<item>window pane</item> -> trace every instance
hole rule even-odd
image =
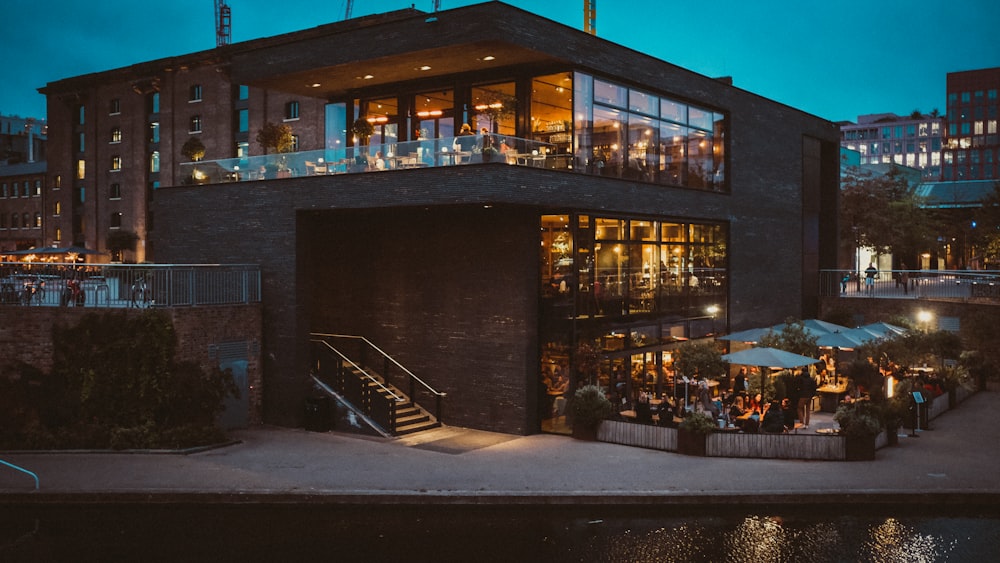
[[[601,175],[620,177],[624,160],[624,139],[625,117],[620,111],[595,107],[594,111],[593,146],[595,166]]]
[[[659,112],[659,97],[636,90],[629,91],[629,110],[635,112],[657,117]]]
[[[471,91],[471,100],[475,113],[472,124],[474,130],[478,131],[485,127],[493,134],[511,136],[515,134],[517,104],[514,81],[504,83],[473,87]]]
[[[595,102],[614,106],[620,108],[626,108],[627,89],[622,86],[596,79],[594,81],[594,98]]]
[[[688,110],[687,105],[667,99],[662,99],[661,102],[660,113],[660,117],[677,123],[686,124],[688,116],[687,117]]]

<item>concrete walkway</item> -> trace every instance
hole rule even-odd
[[[873,462],[851,462],[702,458],[543,434],[522,437],[447,427],[400,439],[371,438],[335,432],[316,433],[298,429],[267,427],[236,431],[235,444],[194,453],[64,453],[0,452],[0,459],[36,473],[41,483],[37,492],[30,476],[0,464],[0,503],[172,502],[297,503],[603,504],[710,503],[969,503],[1000,506],[1000,426],[998,422],[999,392],[980,392],[931,422],[931,430],[920,432],[917,438],[901,437],[898,446],[880,449]]]

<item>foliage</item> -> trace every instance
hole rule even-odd
[[[967,345],[967,349],[978,352],[981,357],[978,361],[995,366],[1000,366],[1000,347],[995,343],[1000,342],[1000,323],[996,322],[996,312],[994,308],[982,307],[976,309],[963,319],[961,330],[962,339]],[[997,374],[998,370],[994,368],[993,373]]]
[[[905,176],[894,167],[885,175],[876,176],[870,172],[864,172],[854,169],[844,175],[840,206],[841,240],[850,241],[858,248],[873,248],[877,254],[892,253],[899,256],[912,256],[935,240],[935,230],[931,222],[931,217],[920,208],[920,200],[909,186]]]
[[[840,404],[834,415],[834,419],[840,426],[841,434],[850,437],[857,437],[862,438],[875,436],[881,431],[883,414],[878,405],[866,400],[860,400],[849,403]]]
[[[374,132],[374,125],[362,116],[354,121],[351,128],[352,133],[364,144],[364,141],[368,139]]]
[[[699,434],[708,434],[718,427],[717,424],[710,415],[699,412],[694,412],[683,418],[683,419],[677,427],[686,431]]]
[[[277,153],[287,153],[292,151],[294,146],[294,140],[291,127],[287,124],[278,124],[266,122],[257,133],[256,140],[264,149],[267,155],[271,148]]]
[[[973,387],[971,382],[970,373],[966,367],[962,365],[951,367],[947,367],[941,373],[941,377],[942,385],[945,391],[953,391],[961,387],[972,390]]]
[[[776,378],[770,376],[765,372],[763,379],[763,387],[760,382],[762,378],[760,374],[747,375],[748,387],[748,393],[751,398],[760,393],[763,405],[778,397],[775,382]]]
[[[721,357],[722,355],[714,341],[687,341],[674,351],[674,367],[680,375],[691,377],[696,376],[717,379],[722,377],[727,373],[728,365]]]
[[[595,385],[584,385],[576,390],[569,404],[570,412],[574,425],[579,425],[586,428],[594,428],[603,420],[610,416],[613,412],[613,406],[607,398],[601,388]]]
[[[874,400],[878,401],[884,396],[882,390],[883,382],[883,378],[876,365],[869,361],[864,357],[859,357],[846,366],[843,371],[848,377],[852,379],[857,386],[862,387],[866,390]]]
[[[191,137],[182,145],[181,154],[190,161],[199,161],[203,159],[206,153],[206,148],[200,139],[201,138],[194,136],[196,137]]]
[[[19,378],[2,380],[2,394],[16,396],[19,407],[10,420],[4,420],[4,429],[16,428],[12,433],[0,433],[0,447],[91,448],[131,448],[186,447],[218,441],[222,433],[214,424],[227,396],[239,394],[230,374],[217,369],[206,371],[194,363],[175,361],[177,341],[169,316],[156,311],[147,311],[140,314],[121,312],[85,315],[76,327],[53,329],[53,367],[48,375],[27,366],[18,366]]]
[[[802,320],[787,319],[782,330],[778,332],[770,331],[759,339],[758,346],[774,348],[808,357],[818,357],[818,337],[808,333]]]

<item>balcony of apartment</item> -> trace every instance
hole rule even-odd
[[[556,152],[554,145],[533,140],[501,135],[467,135],[463,136],[355,146],[336,149],[325,149],[182,163],[180,167],[183,184],[212,184],[347,174],[355,174],[493,163],[540,168],[570,170],[574,168],[572,155]]]

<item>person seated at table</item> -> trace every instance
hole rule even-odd
[[[748,410],[760,412],[763,406],[762,401],[762,396],[759,392],[750,399],[747,406]]]
[[[761,430],[767,433],[784,433],[784,418],[779,401],[773,400],[763,408],[763,419],[761,425]]]
[[[729,410],[729,419],[738,428],[743,429],[746,419],[745,417],[747,413],[745,407],[744,398],[741,396],[737,396],[733,402]]]
[[[649,397],[644,390],[639,394],[635,409],[636,413],[636,421],[642,424],[652,424],[652,412]]]
[[[784,426],[786,430],[791,430],[795,428],[795,423],[797,415],[796,409],[792,407],[790,399],[787,397],[781,400],[781,410],[783,417]]]
[[[376,170],[386,170],[386,163],[382,151],[377,151],[374,165]]]

